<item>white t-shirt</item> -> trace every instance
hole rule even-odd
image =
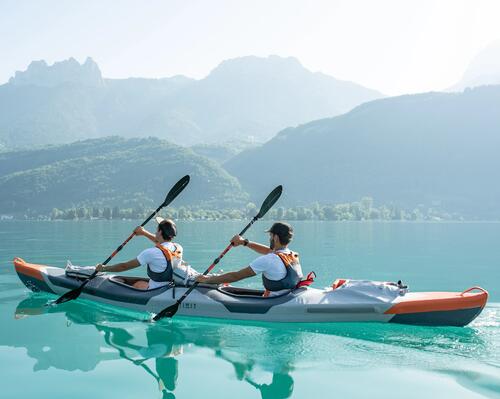
[[[143,266],[147,267],[148,264],[152,271],[155,272],[160,273],[164,271],[167,265],[167,262],[163,253],[161,250],[155,247],[153,247],[145,250],[140,253],[137,257],[138,262]],[[177,250],[181,253],[181,258],[173,257],[172,260],[172,266],[174,270],[183,264],[182,259],[182,248],[179,244],[175,244],[171,242],[165,242],[160,245],[166,248],[173,252]],[[167,282],[157,282],[150,279],[148,289],[158,288],[167,284]]]
[[[265,277],[271,280],[277,281],[283,279],[286,275],[286,268],[283,262],[279,256],[274,253],[270,253],[265,255],[264,255],[257,258],[249,265],[256,274],[263,273]],[[275,252],[279,252],[288,254],[292,253],[290,249],[286,248]],[[297,270],[298,273],[301,278],[303,277],[302,271],[300,265],[298,265]]]

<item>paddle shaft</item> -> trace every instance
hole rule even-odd
[[[101,264],[105,265],[131,240],[135,235],[137,233],[133,232],[121,245],[116,248],[116,250]],[[143,227],[164,207],[164,204],[163,204],[157,208],[140,226]]]
[[[123,248],[136,234],[134,231],[123,243],[118,246],[115,250],[102,264],[103,265],[104,265],[108,264],[113,257],[117,255],[117,253],[121,251]],[[140,226],[143,227],[163,208],[164,204],[163,204],[155,210]],[[89,281],[95,277],[98,273],[96,270],[82,285],[83,288]]]
[[[213,269],[233,246],[231,242],[224,250],[213,262],[204,272],[203,275],[206,275],[212,271]],[[187,296],[197,287],[199,283],[195,282],[181,297],[177,302],[177,305],[180,305]],[[244,235],[247,230],[252,226],[254,222],[259,219],[255,216],[250,222],[239,234],[240,236]]]

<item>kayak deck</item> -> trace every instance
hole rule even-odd
[[[488,292],[479,287],[473,287],[463,292],[426,292],[408,293],[387,297],[354,291],[345,285],[338,288],[323,290],[308,287],[300,288],[281,296],[265,298],[259,296],[259,290],[252,290],[233,287],[197,287],[179,309],[179,315],[189,316],[277,322],[358,322],[371,321],[418,325],[439,326],[465,326],[478,316],[486,304],[488,296]],[[83,298],[140,311],[155,313],[172,304],[186,291],[186,287],[166,286],[151,290],[141,290],[124,283],[122,277],[98,276],[87,284],[82,294]],[[14,265],[20,279],[31,291],[43,291],[59,295],[78,287],[83,280],[66,276],[64,269],[29,263],[20,258],[14,258]]]

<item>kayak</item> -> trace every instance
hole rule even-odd
[[[331,287],[320,289],[304,286],[278,296],[262,297],[264,291],[230,286],[199,285],[180,306],[177,315],[182,316],[257,321],[302,323],[363,322],[377,322],[435,326],[465,326],[475,319],[481,312],[487,302],[488,292],[480,287],[473,287],[461,292],[408,292],[406,287],[399,283],[342,279],[336,281]],[[156,314],[166,307],[174,304],[186,291],[189,287],[170,285],[148,290],[137,289],[130,285],[137,281],[145,278],[103,274],[99,274],[86,285],[80,297],[102,303],[138,311]],[[14,263],[16,271],[21,281],[30,289],[36,292],[41,291],[61,295],[81,285],[84,279],[68,276],[62,268],[28,263],[20,258],[15,258]]]

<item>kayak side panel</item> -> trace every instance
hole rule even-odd
[[[18,275],[20,279],[27,288],[34,292],[41,292],[41,291],[50,293],[54,293],[54,292],[45,281],[41,280],[39,280],[30,276],[22,274],[23,273],[18,272]]]
[[[413,313],[396,314],[389,322],[393,323],[417,325],[430,326],[457,326],[461,327],[467,325],[477,317],[481,312],[483,308],[481,307],[477,307],[475,308],[461,309],[445,311],[437,311]]]
[[[125,307],[128,304],[133,304],[145,306],[151,298],[155,297],[164,293],[173,287],[169,285],[150,290],[140,290],[129,286],[113,283],[108,278],[104,278],[97,290],[90,286],[86,291],[87,294],[109,300],[123,303]]]
[[[83,293],[91,296],[105,299],[126,304],[146,305],[151,298],[169,290],[172,286],[165,286],[150,290],[142,290],[131,287],[124,284],[117,283],[109,280],[109,277],[100,277],[98,276],[89,282],[84,288]],[[62,275],[58,276],[54,276],[48,275],[50,283],[57,286],[69,289],[73,289],[81,285],[82,281]]]
[[[274,306],[283,304],[292,300],[304,290],[300,290],[275,297],[258,297],[252,298],[246,297],[243,303],[240,298],[223,293],[216,289],[208,289],[202,291],[204,295],[217,302],[221,303],[230,313],[259,314],[265,314]]]

